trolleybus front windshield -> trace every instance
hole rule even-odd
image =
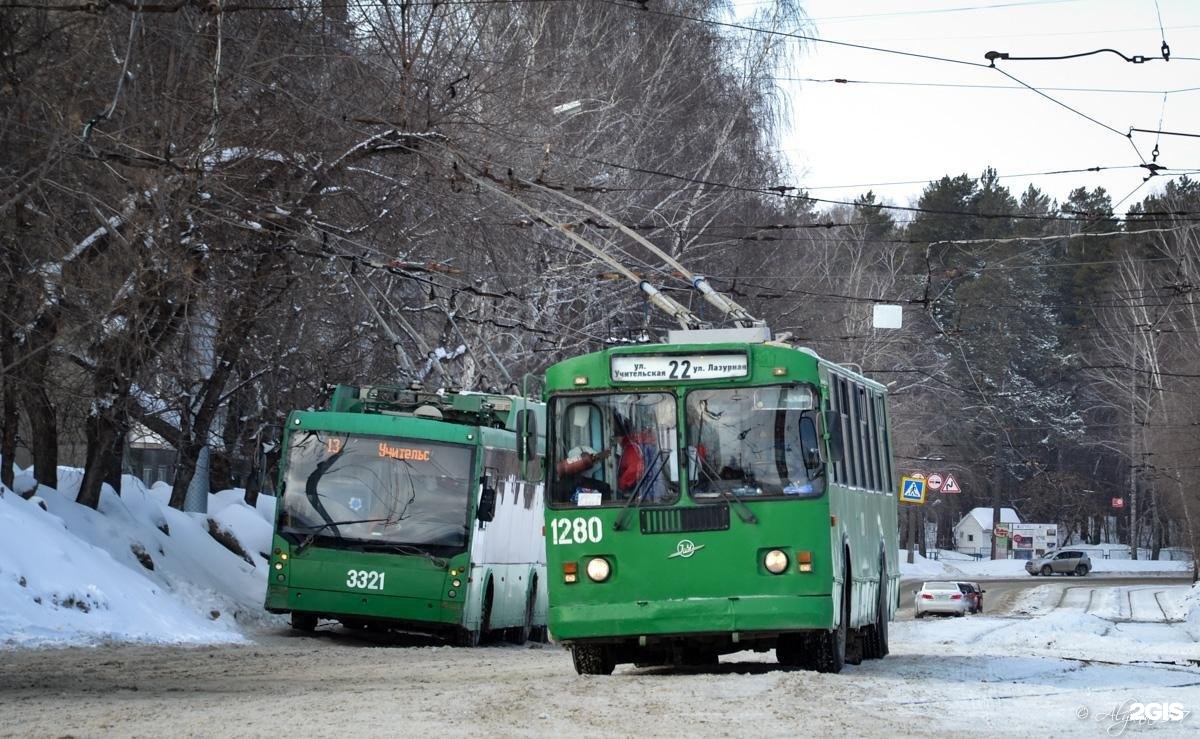
[[[697,501],[722,498],[728,493],[740,498],[769,496],[788,497],[818,497],[825,488],[824,466],[819,456],[816,428],[818,396],[810,385],[693,390],[686,394],[686,429],[688,444],[688,490]]]
[[[590,507],[610,505],[670,504],[679,500],[676,399],[672,394],[660,392],[581,395],[552,398],[550,410],[552,420],[551,505]]]
[[[319,537],[323,545],[335,542],[342,546],[386,549],[409,545],[437,549],[446,553],[465,548],[467,540],[467,515],[472,476],[472,448],[465,446],[409,439],[316,431],[294,433],[287,453],[285,485],[280,523],[280,531],[306,537]]]

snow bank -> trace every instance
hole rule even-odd
[[[28,500],[9,492],[0,496],[0,604],[0,646],[39,646],[99,643],[110,640],[164,643],[215,643],[244,641],[243,626],[276,620],[262,610],[268,567],[263,553],[269,550],[274,499],[262,495],[259,510],[244,504],[241,490],[220,492],[210,496],[210,515],[186,513],[167,507],[170,489],[160,485],[149,491],[136,477],[124,476],[120,497],[105,485],[97,511],[73,502],[82,476],[78,469],[60,468],[60,490],[37,486],[36,496]],[[241,545],[237,554],[209,534],[216,527]]]

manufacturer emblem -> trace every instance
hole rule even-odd
[[[683,558],[690,558],[697,551],[704,548],[705,544],[697,545],[689,539],[683,539],[677,543],[676,551],[668,556],[668,558],[682,557]]]
[[[360,511],[363,506],[363,499],[356,497],[351,497],[348,502],[348,507],[352,510],[356,512]]]

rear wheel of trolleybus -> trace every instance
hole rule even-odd
[[[577,673],[581,675],[611,675],[615,667],[615,662],[609,647],[602,644],[576,644],[571,647],[573,663]]]
[[[532,624],[534,615],[536,596],[537,581],[533,580],[527,599],[522,626],[513,627],[505,630],[506,640],[517,645],[523,645],[532,637],[534,628]]]
[[[304,632],[314,632],[318,620],[316,614],[306,613],[292,612],[290,616],[290,622],[292,629]]]
[[[888,617],[888,584],[886,570],[886,563],[881,561],[880,568],[880,576],[877,597],[875,624],[864,627],[864,647],[863,656],[868,659],[878,659],[887,656],[889,652]]]

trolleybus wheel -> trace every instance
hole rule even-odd
[[[527,603],[524,615],[523,625],[511,628],[506,631],[509,641],[514,644],[521,645],[525,644],[530,638],[533,629],[532,624],[536,593],[536,582],[534,582],[527,599]]]
[[[842,588],[842,602],[840,623],[835,629],[820,633],[817,639],[816,670],[825,673],[840,673],[846,662],[846,648],[851,608],[849,601],[850,596],[849,579],[844,577]]]
[[[788,667],[807,668],[812,668],[812,656],[813,644],[811,639],[803,634],[793,633],[791,634],[783,634],[778,637],[776,644],[776,655],[778,663]]]
[[[306,632],[314,632],[318,620],[316,614],[292,612],[290,618],[291,627],[296,630]]]
[[[884,657],[889,653],[887,594],[888,590],[886,567],[881,562],[880,573],[880,582],[878,590],[876,617],[875,624],[868,628],[867,648],[863,656],[869,659],[876,659]]]
[[[606,645],[586,644],[577,644],[572,646],[572,655],[574,666],[579,675],[611,675],[615,666],[610,650]]]

